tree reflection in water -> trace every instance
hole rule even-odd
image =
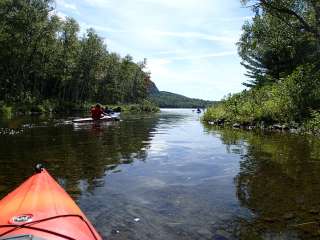
[[[248,132],[239,130],[227,129],[222,129],[207,126],[207,130],[219,136],[226,146],[228,151],[234,153],[241,155],[240,168],[238,175],[234,179],[237,191],[236,193],[241,205],[246,208],[250,209],[253,214],[252,219],[238,219],[237,222],[239,230],[236,232],[238,239],[319,239],[320,235],[320,180],[319,176],[320,170],[320,140],[312,137],[276,133]]]
[[[23,133],[15,136],[0,136],[0,197],[6,194],[19,184],[33,172],[33,167],[37,163],[42,162],[50,172],[54,175],[70,194],[76,197],[83,192],[91,191],[95,188],[104,184],[103,176],[110,171],[116,171],[117,164],[129,164],[136,159],[144,161],[146,158],[146,150],[149,146],[153,131],[157,125],[159,118],[157,115],[150,115],[147,117],[139,116],[139,119],[131,118],[126,121],[109,123],[96,126],[90,125],[75,126],[70,124],[63,124],[61,121],[52,119],[38,119],[27,128],[26,127]],[[24,119],[29,123],[33,119]]]

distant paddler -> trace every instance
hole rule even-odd
[[[91,113],[92,119],[96,121],[96,120],[100,120],[105,114],[100,104],[96,104],[96,106],[92,106],[90,112],[91,110]]]
[[[112,109],[107,106],[105,106],[104,111],[104,113],[110,115],[114,113],[114,111]]]

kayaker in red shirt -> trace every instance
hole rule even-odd
[[[96,106],[91,108],[91,115],[93,119],[93,120],[97,120],[101,119],[104,115],[104,112],[100,105],[101,104],[97,104]]]

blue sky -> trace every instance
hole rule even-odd
[[[120,53],[124,57],[127,53],[134,57],[134,61],[140,61],[147,57],[148,68],[151,72],[152,79],[160,90],[173,92],[192,97],[214,100],[218,100],[229,93],[239,92],[244,88],[241,83],[245,81],[244,69],[240,64],[240,59],[237,54],[236,43],[241,35],[241,27],[245,20],[249,19],[252,14],[249,10],[242,7],[239,0],[80,0],[56,0],[56,13],[62,17],[69,16],[75,18],[80,25],[83,32],[88,28],[93,27],[104,39],[109,51]]]

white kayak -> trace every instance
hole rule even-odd
[[[88,123],[99,122],[114,121],[118,121],[120,120],[118,115],[113,115],[109,116],[108,115],[104,116],[98,120],[94,120],[94,119],[90,117],[88,118],[81,118],[72,120],[73,123]]]

